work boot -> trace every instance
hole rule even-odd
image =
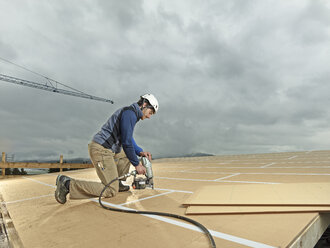
[[[57,179],[56,180],[56,185],[57,185],[55,193],[55,199],[61,204],[65,204],[66,202],[66,197],[69,192],[69,185],[71,178],[63,175],[58,175]]]
[[[124,192],[129,190],[131,188],[128,186],[123,184],[122,181],[119,180],[119,192]]]

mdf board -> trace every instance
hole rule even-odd
[[[292,184],[287,184],[242,185],[217,185],[203,186],[198,190],[182,204],[185,206],[204,205],[218,205],[257,206],[265,206],[269,205],[276,206],[330,206],[330,183],[298,183]]]
[[[287,213],[308,213],[313,212],[326,213],[330,213],[330,207],[318,206],[188,206],[185,213],[187,215],[210,215],[233,214],[266,214]]]

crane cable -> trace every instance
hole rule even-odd
[[[61,85],[72,90],[73,90],[82,94],[88,95],[90,95],[86,93],[69,86],[59,82],[55,80],[41,74],[31,70],[23,66],[17,64],[1,57],[0,56],[0,60],[4,61],[8,63],[18,67],[32,73],[46,79],[51,85],[51,82],[53,82],[57,84]],[[52,87],[54,87],[53,84]]]

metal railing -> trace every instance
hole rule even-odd
[[[7,162],[6,160],[6,156],[5,152],[2,152],[2,159],[0,163],[0,167],[2,170],[2,176],[6,175],[5,169],[8,168],[59,168],[61,173],[62,172],[64,167],[65,168],[71,169],[73,168],[77,169],[88,168],[93,168],[93,165],[90,163],[63,163],[63,155],[60,155],[60,159],[59,163],[48,163],[28,162]]]

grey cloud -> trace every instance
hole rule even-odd
[[[0,112],[2,119],[0,133],[0,149],[18,154],[22,157],[59,157],[60,153],[67,157],[88,157],[87,144],[107,119],[116,109],[137,101],[139,96],[147,92],[155,93],[160,103],[160,111],[149,120],[139,122],[135,129],[135,139],[145,150],[149,150],[156,156],[169,156],[199,152],[218,154],[268,152],[327,148],[329,135],[327,123],[330,117],[328,92],[329,36],[327,29],[329,22],[329,7],[324,1],[210,1],[179,2],[163,1],[154,2],[131,1],[86,1],[72,2],[38,2],[22,3],[25,9],[17,8],[19,1],[0,4],[0,8],[5,10],[0,19],[0,31],[5,34],[0,40],[0,57],[4,57],[85,92],[114,100],[114,105],[45,92],[0,82]],[[44,84],[44,79],[0,61],[0,72]]]
[[[330,23],[329,8],[325,7],[323,1],[318,0],[314,1],[308,1],[305,7],[300,14],[292,24],[292,34],[300,40],[307,45],[311,45],[313,46],[317,45],[322,42],[327,42],[329,35],[327,31],[328,27]]]
[[[100,12],[102,12],[105,18],[108,19],[108,18],[117,24],[121,31],[124,30],[124,31],[133,27],[136,26],[137,22],[142,18],[144,14],[142,8],[142,1],[139,0],[137,1],[132,0],[123,2],[121,1],[113,1],[115,0],[108,1],[104,1],[100,0],[98,1],[99,5]]]

